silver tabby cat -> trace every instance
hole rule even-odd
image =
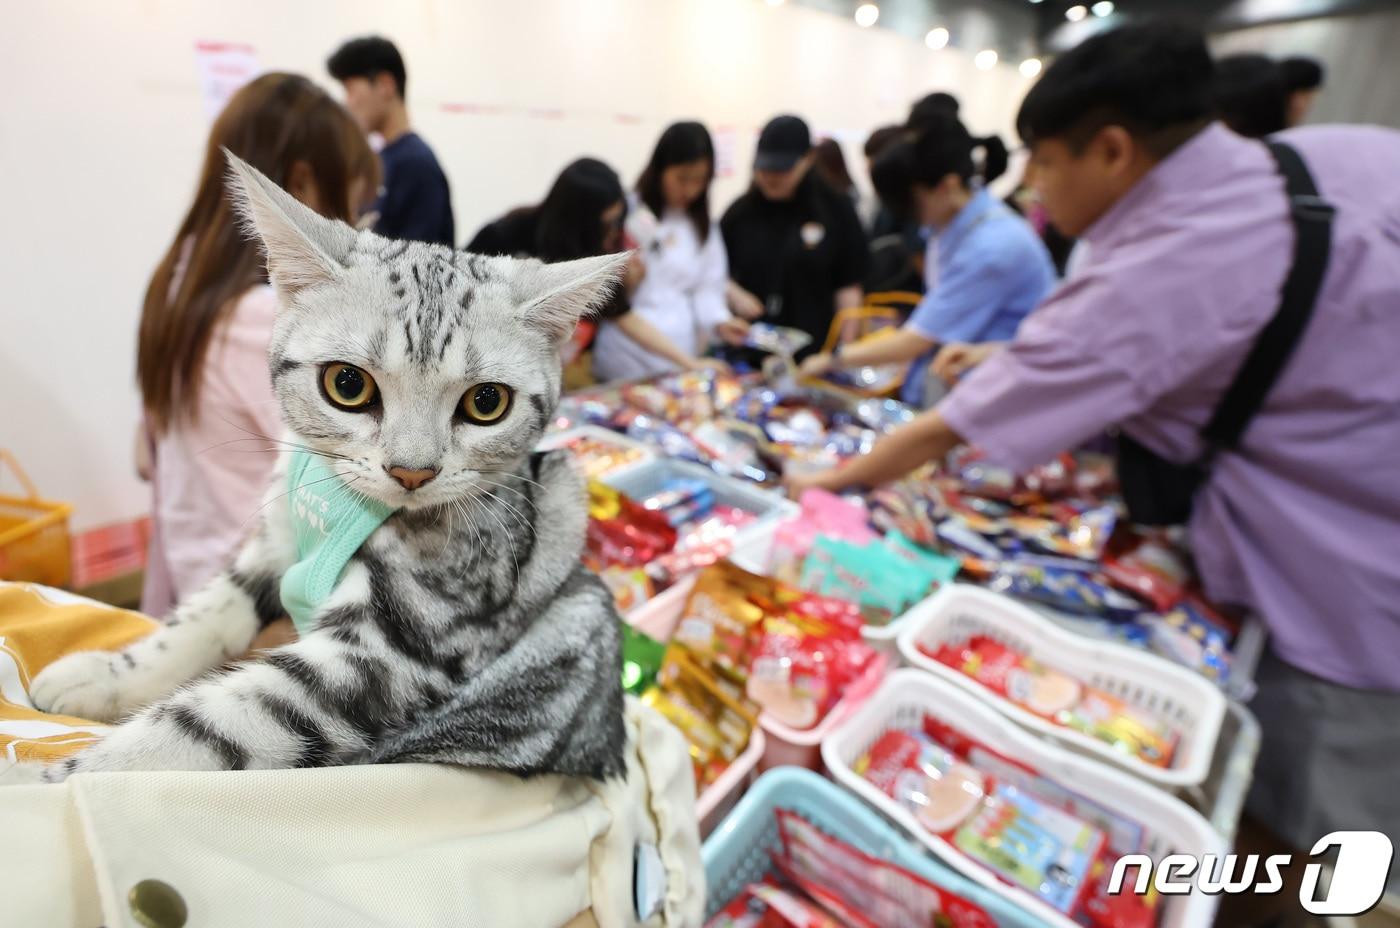
[[[94,745],[46,774],[51,779],[97,770],[284,768],[413,760],[441,761],[529,774],[550,772],[601,778],[621,773],[624,736],[618,616],[603,584],[579,565],[587,516],[583,482],[561,455],[532,454],[560,394],[559,348],[581,315],[615,285],[625,254],[554,264],[464,254],[446,247],[391,241],[321,217],[230,154],[232,184],[244,219],[262,240],[280,305],[269,354],[274,387],[295,445],[315,452],[345,486],[396,509],[353,556],[332,596],[317,608],[311,632],[261,658],[209,673],[244,652],[261,627],[282,614],[278,584],[297,554],[287,503],[287,460],[283,454],[258,524],[231,568],[184,602],[158,631],[120,652],[68,655],[39,674],[31,687],[35,704],[46,711],[122,723]]]

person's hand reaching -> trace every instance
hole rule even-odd
[[[940,348],[932,363],[933,373],[950,386],[966,372],[984,361],[1004,345],[1000,342],[988,342],[979,344],[951,343]]]
[[[829,470],[813,473],[784,475],[782,482],[783,488],[789,498],[795,501],[799,501],[803,492],[810,488],[825,489],[831,489],[828,482],[835,474],[835,470]]]
[[[728,345],[737,346],[744,344],[748,336],[749,328],[748,322],[741,318],[735,317],[717,324],[715,331],[718,337]]]
[[[697,358],[690,363],[689,369],[693,371],[702,371],[707,370],[722,374],[728,374],[732,373],[731,366],[722,360],[713,358]]]
[[[762,318],[765,310],[763,303],[758,297],[736,284],[731,283],[728,292],[728,302],[731,310],[739,317],[752,321]]]
[[[828,373],[835,368],[835,359],[831,354],[822,352],[810,355],[802,361],[799,367],[799,374],[804,377],[813,378],[821,377]]]

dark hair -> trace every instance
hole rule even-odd
[[[872,185],[883,206],[902,223],[910,218],[912,211],[912,190],[915,172],[914,163],[915,159],[913,140],[906,138],[898,138],[892,144],[885,146],[872,162],[870,169]]]
[[[1321,63],[1311,57],[1301,56],[1287,57],[1278,63],[1288,92],[1315,90],[1321,87],[1325,79],[1325,71]]]
[[[838,142],[830,138],[823,138],[814,147],[814,168],[831,188],[842,194],[847,194],[855,186],[847,168],[842,150]]]
[[[544,261],[551,262],[594,256],[604,253],[603,228],[600,219],[602,213],[619,201],[625,202],[624,190],[616,172],[601,161],[591,158],[580,158],[570,164],[560,173],[543,202],[537,208],[536,244],[535,256]]]
[[[929,119],[914,139],[914,181],[923,185],[935,186],[950,173],[955,174],[965,183],[969,183],[975,174],[979,174],[985,184],[1004,174],[1008,163],[1008,150],[998,137],[973,138],[956,117],[946,115]],[[980,171],[975,169],[972,154],[978,147],[984,151],[983,164]]]
[[[914,103],[906,122],[906,127],[918,131],[931,120],[944,116],[958,117],[960,108],[959,101],[951,94],[944,92],[933,92]]]
[[[1218,115],[1231,129],[1243,136],[1258,138],[1287,129],[1289,93],[1282,69],[1273,59],[1261,54],[1240,54],[1221,58],[1216,64],[1213,94]]]
[[[902,137],[907,130],[906,126],[889,125],[876,128],[869,136],[864,144],[863,149],[866,158],[873,161],[888,147]]]
[[[404,100],[406,93],[406,71],[402,57],[396,46],[390,40],[377,36],[370,36],[348,40],[330,56],[327,62],[327,69],[333,78],[342,82],[353,77],[361,77],[373,80],[379,73],[387,73],[394,78],[399,98]]]
[[[215,331],[245,291],[267,280],[260,246],[243,233],[227,192],[228,163],[222,151],[226,148],[285,188],[295,163],[308,165],[323,210],[331,217],[352,222],[356,204],[351,204],[351,182],[363,178],[372,190],[378,184],[379,165],[364,136],[345,109],[305,76],[272,72],[253,79],[234,94],[211,128],[193,201],[147,287],[139,329],[137,376],[144,406],[158,434],[179,420],[194,421],[204,362]]]
[[[871,167],[872,183],[884,205],[902,219],[911,212],[913,188],[915,184],[931,187],[938,185],[948,174],[955,174],[967,185],[976,174],[987,184],[1004,173],[1008,164],[1008,150],[998,137],[973,138],[955,117],[945,114],[928,120],[923,130],[911,139],[904,139],[886,149]],[[983,164],[980,171],[975,168],[972,155],[976,148],[984,149]]]
[[[705,160],[709,166],[705,187],[698,198],[688,207],[687,213],[702,243],[707,240],[710,226],[709,186],[714,177],[715,159],[712,138],[703,124],[693,121],[682,121],[668,126],[659,138],[648,163],[639,177],[636,187],[640,200],[658,217],[662,216],[665,209],[661,178],[664,171],[670,167]]]
[[[1017,117],[1017,131],[1027,146],[1047,138],[1061,138],[1076,152],[1103,126],[1119,125],[1134,135],[1157,157],[1162,157],[1183,140],[1175,130],[1192,129],[1209,119],[1212,112],[1211,91],[1213,64],[1201,32],[1167,22],[1125,26],[1093,36],[1054,61],[1024,99]]]

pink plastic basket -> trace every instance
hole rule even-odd
[[[819,771],[821,767],[820,746],[822,740],[856,710],[878,687],[885,674],[889,662],[886,655],[879,653],[868,670],[848,687],[845,693],[819,724],[809,729],[794,729],[775,720],[766,713],[760,716],[760,725],[766,736],[766,747],[758,764],[759,771],[786,765],[797,766]],[[656,597],[630,611],[624,618],[629,624],[658,641],[669,642],[696,579],[692,576],[683,580]]]

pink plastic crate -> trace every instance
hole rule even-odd
[[[819,724],[809,729],[795,729],[773,719],[766,712],[760,716],[760,725],[766,737],[766,744],[757,766],[759,771],[786,765],[797,766],[819,771],[821,767],[820,746],[822,740],[856,710],[878,687],[885,674],[890,659],[884,654],[878,654],[868,671],[850,685],[843,696]],[[624,618],[629,624],[658,641],[666,642],[670,640],[695,581],[693,576],[684,579],[654,598],[630,611]]]

